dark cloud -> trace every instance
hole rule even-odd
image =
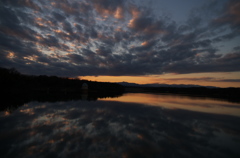
[[[62,24],[63,28],[64,31],[70,34],[73,34],[72,26],[71,25],[68,21],[64,21]]]
[[[18,3],[19,4],[25,6],[23,7],[27,7],[37,11],[41,11],[41,8],[33,1],[23,0],[19,0]]]
[[[222,79],[220,80],[216,80],[216,82],[240,82],[240,79]]]
[[[164,80],[173,81],[192,81],[207,82],[240,82],[240,79],[226,79],[222,78],[206,77],[202,77],[198,78],[176,78],[166,79]]]
[[[78,14],[79,10],[79,6],[80,6],[78,2],[74,1],[63,0],[64,1],[55,1],[51,2],[51,5],[54,7],[59,9],[65,13],[65,15],[70,16],[68,15],[73,15]]]
[[[56,19],[57,21],[61,21],[60,22],[65,20],[66,18],[66,17],[56,12],[54,12],[51,14],[55,17],[53,18]]]
[[[112,53],[111,49],[107,48],[103,46],[100,46],[96,51],[97,55],[104,56],[112,55],[110,54]]]
[[[97,38],[98,34],[96,30],[93,28],[92,28],[88,31],[91,38]]]
[[[215,19],[214,20],[213,22],[217,25],[230,25],[235,28],[236,26],[239,30],[240,24],[240,2],[237,0],[230,0],[228,4],[227,4],[225,9],[223,15]]]
[[[238,47],[234,47],[233,50],[236,51],[240,51],[240,46],[236,46]]]
[[[1,28],[6,27],[8,27],[12,29],[19,25],[20,24],[20,20],[18,19],[17,12],[11,8],[7,8],[7,7],[2,5],[0,10],[1,15],[9,15],[7,16],[1,16]]]
[[[3,5],[16,7],[17,8],[22,8],[27,9],[27,8],[37,11],[41,11],[41,7],[37,4],[35,0],[32,1],[24,0],[13,1],[9,0],[2,0],[1,2]]]
[[[240,52],[236,52],[234,53],[229,53],[220,58],[216,59],[216,63],[217,61],[220,65],[222,62],[223,65],[227,63],[229,64],[232,63],[230,64],[235,64],[240,61],[240,57],[239,59],[240,55]]]
[[[151,41],[145,41],[141,43],[141,46],[134,47],[130,49],[130,52],[137,52],[138,53],[144,51],[151,51],[152,50],[155,45],[156,47],[156,45],[158,41],[157,40],[153,40]]]
[[[163,23],[160,21],[154,21],[154,19],[149,17],[138,17],[134,19],[133,19],[129,22],[128,27],[136,31],[148,34],[160,34],[165,33],[165,30],[163,28]]]
[[[56,46],[54,47],[59,47],[59,40],[54,36],[50,35],[44,38],[40,39],[40,43],[44,46],[49,47]]]
[[[240,66],[239,65],[240,60],[239,56],[240,57],[239,53],[230,53],[218,58],[210,60],[208,60],[208,63],[204,63],[198,64],[198,63],[191,60],[186,60],[179,62],[174,63],[172,64],[167,65],[169,66],[164,67],[164,69],[166,72],[185,73],[204,72],[224,72],[239,71]]]
[[[135,2],[126,0],[114,1],[107,0],[75,1],[57,1],[53,0],[49,1],[30,1],[26,0],[14,1],[2,0],[0,12],[0,46],[1,66],[6,67],[17,67],[23,72],[30,74],[37,74],[42,73],[47,69],[46,73],[52,75],[76,76],[85,75],[133,75],[160,74],[166,72],[184,73],[201,72],[209,72],[240,71],[238,64],[239,60],[238,46],[229,46],[234,53],[230,52],[222,52],[220,45],[224,42],[235,40],[239,35],[238,1],[232,0],[221,2],[215,1],[206,3],[205,7],[197,7],[186,20],[180,23],[166,15],[162,15],[156,16],[152,10],[147,6],[140,5],[138,1]]]
[[[72,63],[80,64],[85,61],[84,60],[84,59],[81,55],[75,54],[69,54],[67,55],[70,59],[71,64]]]

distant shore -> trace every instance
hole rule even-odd
[[[152,87],[130,86],[124,86],[117,83],[105,82],[98,82],[85,80],[81,80],[77,78],[73,79],[54,76],[47,76],[43,75],[37,76],[33,76],[21,74],[13,68],[12,69],[0,68],[0,80],[1,90],[5,96],[28,96],[28,99],[31,95],[33,98],[37,96],[52,96],[56,98],[66,96],[79,96],[85,93],[91,94],[96,97],[103,97],[120,95],[124,93],[154,93],[169,94],[186,95],[194,97],[204,97],[216,99],[225,100],[232,102],[240,103],[240,88],[220,88],[198,87]]]

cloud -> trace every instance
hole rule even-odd
[[[15,1],[3,0],[2,3],[8,6],[12,6],[18,8],[25,8],[23,9],[27,8],[32,9],[36,11],[41,11],[41,7],[35,2],[37,1],[22,0]]]
[[[221,46],[223,41],[233,41],[239,36],[238,17],[238,1],[218,2],[220,1],[209,2],[203,7],[196,8],[186,20],[181,23],[177,22],[168,15],[157,15],[151,8],[150,4],[143,6],[138,0],[134,1],[125,0],[113,1],[108,0],[72,1],[65,0],[61,1],[52,0],[50,1],[30,1],[26,0],[16,1],[3,0],[0,11],[0,15],[9,15],[7,16],[1,16],[0,27],[0,51],[1,61],[0,66],[5,67],[16,67],[22,72],[30,74],[42,74],[46,68],[46,73],[50,75],[70,76],[99,75],[132,75],[161,74],[167,72],[183,73],[202,72],[240,71],[238,64],[239,60],[238,46],[234,45],[229,45],[229,50],[233,50],[233,52],[223,52]]]
[[[231,53],[224,55],[224,56],[209,60],[205,63],[199,64],[197,62],[190,60],[186,60],[179,62],[173,63],[168,65],[163,69],[167,72],[183,73],[204,72],[230,72],[239,71],[240,67],[238,63],[240,62],[240,56],[239,52],[235,53]]]
[[[52,14],[55,20],[56,19],[57,21],[61,21],[60,22],[65,20],[66,18],[66,17],[56,12],[53,12]]]
[[[109,55],[111,55],[112,51],[110,49],[103,46],[99,47],[96,51],[97,55],[101,56],[105,56],[105,57]]]
[[[148,34],[160,34],[165,33],[165,29],[164,31],[162,24],[163,25],[161,21],[154,21],[154,19],[149,17],[137,17],[137,18],[130,20],[129,24],[128,22],[128,27],[136,31],[141,32]]]
[[[232,49],[235,51],[240,51],[240,46],[237,46]]]
[[[205,82],[240,82],[240,79],[228,79],[222,78],[206,77],[201,77],[197,78],[173,78],[165,79],[163,80],[172,81],[190,81]]]
[[[123,19],[124,17],[124,12],[126,9],[124,5],[125,4],[125,0],[112,1],[110,0],[91,0],[91,2],[92,2],[95,9],[97,13],[104,17],[105,16],[109,16],[109,15],[114,17],[118,19]]]
[[[233,27],[239,27],[240,25],[240,2],[236,0],[233,0],[229,1],[229,2],[227,6],[226,5],[225,11],[223,15],[213,20],[215,21],[212,21],[216,24],[221,25],[226,25],[230,24]]]
[[[67,55],[70,59],[71,64],[72,63],[80,64],[85,61],[84,60],[84,59],[81,55],[75,54],[69,54]]]
[[[78,2],[74,1],[70,2],[66,0],[62,1],[59,1],[51,2],[51,5],[55,7],[56,8],[60,9],[67,15],[73,15],[78,14],[79,10],[79,8],[80,4]]]
[[[154,48],[152,47],[155,47],[157,42],[159,42],[157,40],[153,40],[151,41],[145,41],[141,43],[141,46],[132,47],[130,50],[131,51],[138,52],[138,53],[143,51],[147,51],[145,52],[150,51]],[[146,53],[145,55],[147,55]]]

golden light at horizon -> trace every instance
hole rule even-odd
[[[227,87],[240,87],[240,82],[227,82],[222,80],[227,79],[239,79],[240,75],[240,72],[222,72],[220,73],[202,73],[182,74],[170,74],[156,75],[136,76],[83,76],[79,76],[80,79],[87,80],[102,82],[125,82],[141,84],[187,84],[206,86]],[[223,76],[227,76],[224,79]]]

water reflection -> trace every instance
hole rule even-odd
[[[165,108],[168,99],[173,101],[173,96],[160,96],[162,106],[148,106],[149,102],[142,100],[145,104],[127,101],[127,102],[120,101],[124,96],[118,98],[118,101],[113,101],[101,100],[93,102],[79,100],[51,102],[39,102],[35,101],[27,103],[17,109],[10,114],[3,112],[0,113],[0,155],[4,157],[114,157],[118,158],[147,157],[228,157],[239,157],[240,153],[238,149],[240,142],[240,117],[186,110],[182,108]],[[175,102],[179,102],[180,98],[176,98]]]
[[[95,92],[89,92],[88,93],[84,93],[64,94],[39,94],[41,95],[37,94],[34,93],[25,95],[25,94],[20,95],[14,94],[9,95],[9,94],[2,95],[0,107],[0,111],[6,111],[9,113],[10,113],[15,110],[19,107],[23,105],[33,101],[44,102],[62,102],[71,101],[75,100],[75,101],[79,100],[88,101],[97,101],[98,99],[111,98],[118,98],[118,97],[123,95],[123,93],[121,92],[103,92],[99,93]]]
[[[136,103],[154,106],[171,109],[181,109],[194,111],[210,113],[218,114],[222,114],[236,116],[240,117],[240,104],[238,103],[233,103],[225,101],[206,98],[195,97],[176,95],[153,94],[149,93],[150,94],[144,93],[127,93],[122,96],[123,97],[117,98],[107,98],[101,99],[99,100],[113,101],[117,101],[129,103]]]

